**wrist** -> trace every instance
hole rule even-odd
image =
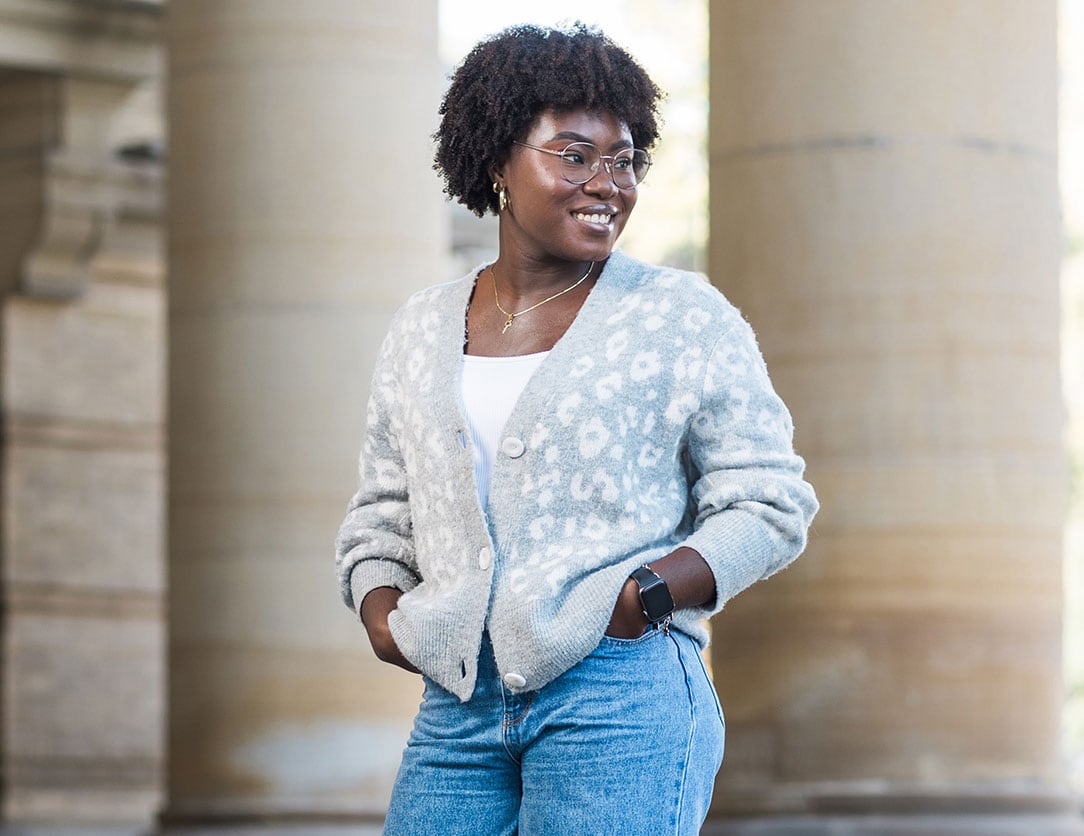
[[[637,584],[631,578],[627,578],[621,589],[607,628],[607,635],[624,639],[632,639],[643,635],[648,626],[648,622],[643,614],[640,604]]]
[[[646,622],[653,627],[665,626],[669,624],[675,608],[675,603],[667,581],[647,565],[638,568],[631,573],[630,579],[635,586],[640,607]]]
[[[686,547],[680,547],[664,557],[651,561],[649,568],[666,580],[675,605],[675,609],[697,608],[701,607],[714,608],[716,589],[714,574],[702,556],[696,550]]]
[[[368,592],[363,599],[359,611],[359,617],[368,631],[375,628],[386,627],[388,614],[396,608],[399,598],[403,595],[402,591],[394,587],[376,587]]]

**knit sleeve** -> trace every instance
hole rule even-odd
[[[806,546],[807,530],[819,506],[811,485],[803,479],[804,461],[793,451],[793,428],[790,414],[772,386],[752,329],[739,315],[735,323],[716,343],[706,367],[699,407],[689,420],[687,449],[693,472],[692,497],[696,512],[694,531],[684,544],[702,554],[715,575],[716,595],[713,607],[701,613],[707,617],[722,609],[725,603],[750,585],[773,574],[794,560]]]
[[[377,587],[388,586],[408,591],[420,582],[415,557],[406,469],[395,429],[400,405],[400,390],[393,365],[394,337],[390,331],[381,348],[370,387],[365,433],[360,456],[358,489],[350,501],[336,541],[336,563],[342,597],[347,606],[358,612],[366,594]]]

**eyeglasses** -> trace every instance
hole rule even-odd
[[[515,144],[559,157],[562,177],[568,182],[577,185],[582,185],[595,177],[604,161],[615,186],[621,189],[632,189],[644,180],[651,164],[650,158],[645,150],[631,148],[622,150],[613,155],[603,155],[595,145],[587,142],[574,142],[559,151],[516,141]]]

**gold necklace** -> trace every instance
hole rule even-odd
[[[590,276],[596,262],[592,261],[586,273],[578,280],[570,286],[535,304],[521,311],[512,313],[505,310],[501,305],[499,301],[495,271],[492,264],[489,268],[493,278],[495,302],[498,310],[508,318],[502,329],[502,336],[512,325],[515,318],[524,314],[577,288]]]

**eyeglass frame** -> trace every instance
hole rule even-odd
[[[579,182],[569,180],[567,175],[563,171],[562,178],[574,185],[584,185],[596,177],[604,164],[614,186],[620,190],[629,190],[636,189],[644,180],[652,164],[651,158],[647,151],[633,147],[623,149],[616,154],[608,155],[602,154],[600,149],[593,143],[583,140],[572,141],[560,151],[550,149],[515,140],[513,144],[525,147],[563,158],[569,148],[575,145],[584,145],[589,146],[598,152],[599,162],[599,167],[591,171],[590,176]],[[613,161],[626,151],[630,151],[634,154],[638,151],[644,154],[647,161],[647,166],[643,176],[630,186],[622,186],[617,183],[614,176]]]

